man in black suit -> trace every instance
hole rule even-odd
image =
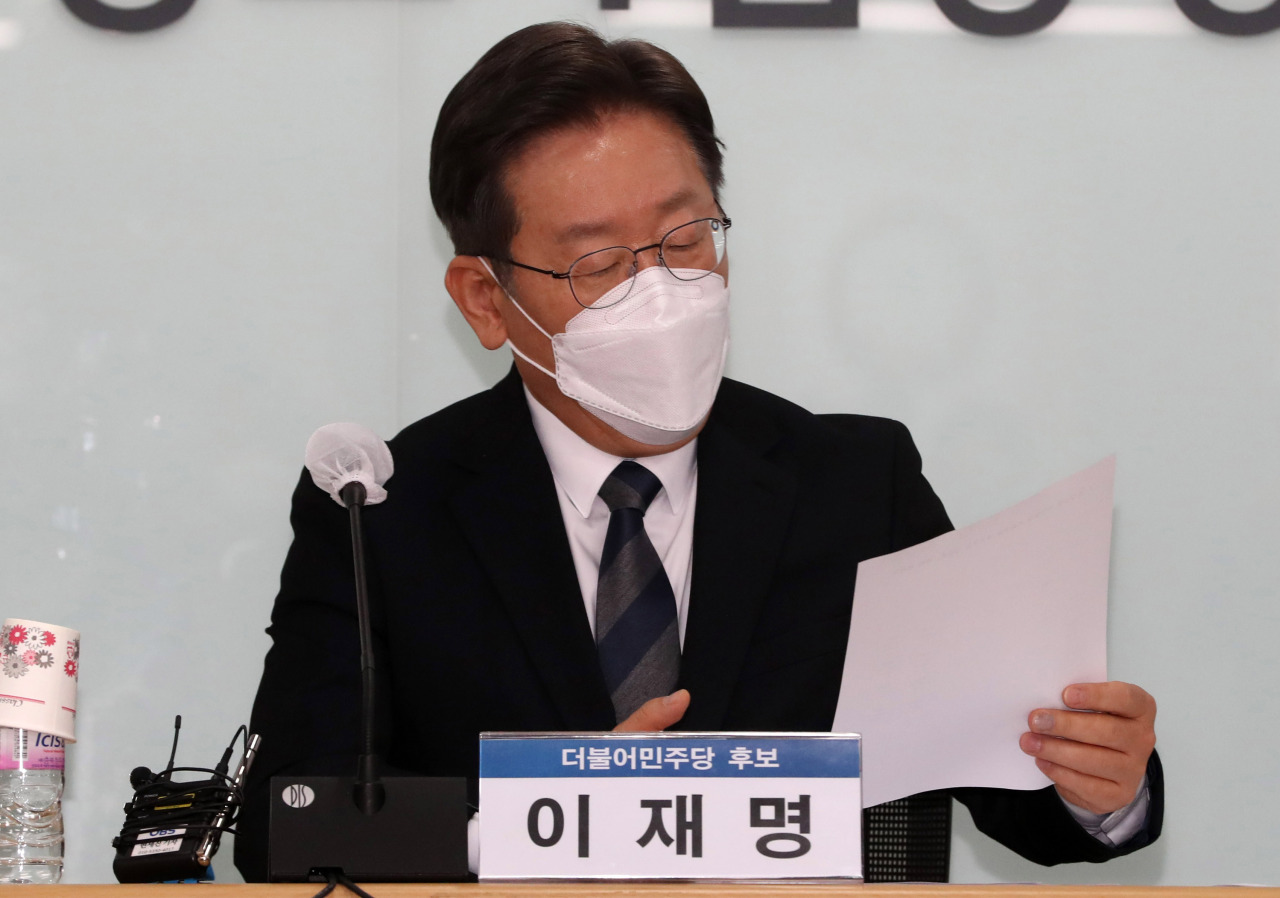
[[[835,711],[858,561],[927,540],[951,528],[903,426],[860,416],[816,416],[767,393],[720,378],[727,338],[728,220],[718,202],[722,157],[707,103],[689,74],[668,54],[642,41],[607,42],[581,26],[553,24],[527,28],[498,43],[452,91],[440,115],[432,150],[431,194],[458,252],[446,274],[446,288],[486,349],[513,348],[514,370],[498,386],[409,426],[390,443],[396,467],[386,502],[365,512],[381,689],[379,730],[388,763],[402,771],[475,777],[481,730],[828,730]],[[251,725],[264,736],[236,846],[237,864],[250,879],[264,875],[266,782],[282,772],[348,773],[355,756],[360,683],[346,514],[304,476],[294,496],[294,536],[269,630],[273,638]],[[1069,685],[1063,701],[1076,711],[1035,709],[1021,745],[1056,785],[1037,792],[955,789],[984,831],[1040,863],[1105,859],[1145,845],[1158,835],[1162,803],[1150,695],[1128,683]],[[643,531],[618,537],[626,509],[637,510]]]

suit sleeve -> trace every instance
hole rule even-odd
[[[1156,839],[1161,831],[1164,801],[1162,768],[1158,757],[1153,752],[1147,770],[1151,800],[1147,827],[1119,848],[1110,847],[1091,836],[1070,815],[1052,786],[1037,790],[1017,790],[986,788],[958,788],[949,790],[953,797],[967,807],[978,829],[1025,858],[1044,865],[1081,861],[1100,862],[1138,850]],[[895,483],[895,506],[893,528],[895,550],[914,545],[953,529],[941,503],[923,475],[920,456],[906,427],[893,421],[896,430],[894,475]]]
[[[892,529],[893,551],[921,543],[954,529],[939,498],[923,475],[921,457],[907,428],[899,422],[891,421],[893,432],[893,454],[894,501]]]

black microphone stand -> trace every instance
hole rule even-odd
[[[361,742],[353,791],[353,799],[358,809],[367,816],[377,813],[385,803],[385,790],[380,777],[380,762],[375,745],[375,657],[373,651],[363,535],[362,509],[367,497],[366,487],[358,481],[353,481],[340,488],[339,495],[348,510],[352,544],[361,662],[362,707],[361,712]]]
[[[324,881],[341,883],[355,890],[352,881],[456,881],[468,878],[466,781],[464,777],[396,776],[383,782],[375,738],[376,668],[366,570],[362,510],[368,495],[364,485],[353,480],[338,489],[338,498],[348,510],[351,531],[361,663],[362,698],[359,751],[354,780],[339,776],[277,775],[271,781],[268,875],[271,881]]]

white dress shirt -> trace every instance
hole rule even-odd
[[[537,435],[551,468],[588,620],[595,634],[595,610],[600,562],[611,512],[597,491],[623,458],[606,453],[583,440],[525,390]],[[659,478],[663,486],[644,514],[644,528],[663,564],[676,599],[680,642],[683,647],[690,587],[694,512],[697,488],[696,439],[674,451],[634,460]]]

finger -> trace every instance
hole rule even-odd
[[[1154,720],[1156,713],[1156,704],[1154,698],[1142,688],[1130,683],[1114,681],[1103,683],[1083,683],[1070,685],[1062,693],[1063,702],[1070,708],[1089,711],[1097,711],[1134,719],[1147,718]]]
[[[1024,734],[1020,741],[1020,747],[1025,752],[1054,765],[1071,769],[1083,775],[1108,780],[1121,784],[1131,781],[1135,786],[1141,777],[1141,770],[1128,755],[1110,749],[1033,734]]]
[[[683,716],[690,702],[690,694],[687,690],[681,689],[669,695],[649,700],[613,729],[617,731],[659,731],[664,730],[678,722]]]
[[[1128,805],[1136,795],[1136,784],[1129,788],[1104,778],[1093,777],[1070,768],[1061,766],[1041,758],[1036,758],[1037,767],[1054,782],[1056,789],[1071,803],[1097,814],[1111,813]]]
[[[1028,716],[1028,727],[1033,733],[1048,735],[1134,754],[1147,755],[1154,744],[1154,732],[1149,722],[1142,720],[1135,720],[1104,713],[1037,709]]]

